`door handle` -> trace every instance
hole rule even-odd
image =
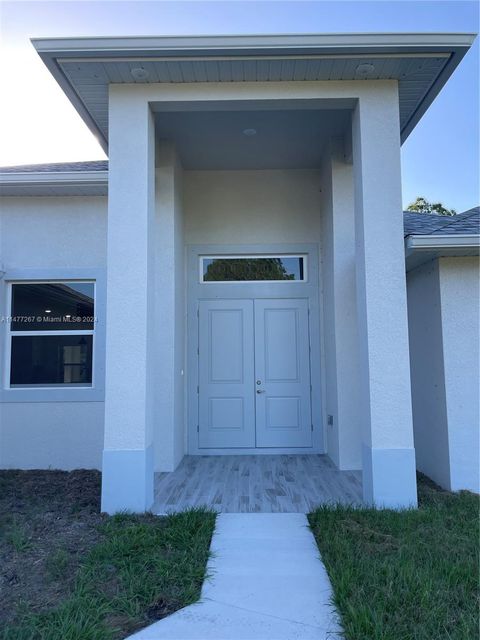
[[[259,394],[265,393],[265,390],[263,390],[258,389],[257,388],[256,393]]]

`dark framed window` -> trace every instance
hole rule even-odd
[[[8,343],[10,358],[10,387],[55,387],[76,386],[91,387],[93,383],[93,351],[95,327],[95,282],[64,282],[22,282],[11,284],[11,296]]]

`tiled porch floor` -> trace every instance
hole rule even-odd
[[[362,501],[361,471],[339,471],[325,455],[235,455],[231,456],[185,456],[178,468],[172,473],[157,473],[155,480],[155,501],[153,512],[160,514],[205,505],[219,512],[292,512],[307,513],[320,504],[337,502],[359,505]]]

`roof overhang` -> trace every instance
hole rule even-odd
[[[108,85],[112,83],[273,81],[395,79],[399,81],[401,138],[405,140],[446,82],[475,39],[475,34],[459,33],[440,33],[376,34],[363,33],[359,34],[321,34],[257,36],[122,37],[33,39],[32,43],[48,68],[105,150],[108,146]],[[359,64],[373,65],[373,69],[367,77],[356,75]],[[139,67],[147,70],[149,77],[135,80],[130,71]]]
[[[108,171],[73,171],[71,172],[58,172],[0,173],[0,196],[54,196],[64,195],[68,196],[85,195],[106,195],[108,191]]]
[[[437,258],[442,257],[476,256],[480,255],[480,234],[475,234],[455,235],[413,235],[405,237],[405,255],[407,272],[425,263]]]

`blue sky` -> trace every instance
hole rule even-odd
[[[39,60],[29,42],[29,37],[48,36],[203,34],[408,31],[427,32],[478,32],[479,6],[477,2],[427,0],[327,1],[250,0],[206,1],[202,0],[102,1],[79,0],[46,2],[0,1],[0,67],[4,90],[0,106],[1,165],[35,162],[99,159],[104,157],[103,152]],[[402,161],[404,205],[420,194],[461,211],[479,204],[479,39],[403,146]]]

